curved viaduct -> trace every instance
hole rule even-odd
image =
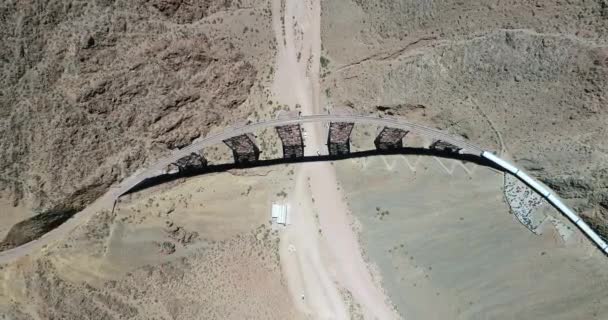
[[[213,134],[193,143],[189,146],[175,151],[144,170],[140,170],[114,187],[88,207],[55,229],[44,235],[39,239],[0,253],[0,263],[6,263],[45,247],[49,243],[68,233],[99,210],[113,204],[119,197],[147,179],[163,173],[166,168],[210,146],[223,142],[232,150],[236,162],[247,162],[258,161],[259,151],[251,133],[261,129],[276,128],[283,145],[284,157],[302,157],[304,144],[301,132],[301,124],[315,122],[329,123],[328,145],[330,154],[336,155],[347,154],[349,150],[349,137],[354,124],[363,124],[374,125],[382,129],[374,141],[377,149],[391,149],[401,147],[403,138],[410,132],[433,139],[435,143],[431,147],[444,149],[462,154],[469,154],[488,160],[507,173],[516,176],[548,201],[578,227],[599,249],[608,254],[608,244],[577,215],[574,211],[564,204],[554,192],[512,164],[460,137],[432,128],[391,117],[384,118],[358,115],[327,115],[294,116],[259,122],[236,127],[229,127],[218,133]]]

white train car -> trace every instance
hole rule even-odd
[[[559,199],[549,188],[544,186],[533,178],[513,165],[488,151],[484,151],[481,155],[485,158],[496,164],[508,172],[518,177],[537,192],[543,196],[570,220],[590,239],[604,252],[608,255],[608,244],[572,210]]]

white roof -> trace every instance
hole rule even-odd
[[[278,218],[280,213],[282,209],[281,209],[283,205],[273,203],[272,206],[271,214],[271,218],[275,219]]]
[[[288,213],[288,207],[290,207],[286,204],[279,204],[273,203],[272,206],[271,218],[277,223],[280,224],[287,225],[289,220]]]

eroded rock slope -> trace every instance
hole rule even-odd
[[[193,1],[172,0],[134,1],[110,0],[88,1],[6,1],[0,5],[0,118],[0,189],[2,196],[39,213],[57,207],[80,209],[104,192],[113,184],[172,149],[184,146],[216,126],[224,125],[230,118],[245,118],[251,109],[243,105],[255,90],[267,61],[273,57],[274,40],[270,25],[270,10],[268,2],[238,1],[227,0]]]

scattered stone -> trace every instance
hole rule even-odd
[[[185,246],[195,241],[198,237],[198,232],[192,232],[188,231],[182,227],[175,225],[172,221],[166,220],[166,226],[165,231],[170,238],[176,241]]]
[[[506,200],[510,207],[512,213],[517,217],[519,221],[531,231],[536,234],[542,234],[539,228],[547,216],[539,210],[541,206],[546,205],[546,201],[538,194],[517,178],[509,174],[505,174],[504,183],[504,192]]]
[[[178,168],[179,171],[188,171],[195,170],[203,168],[207,165],[207,161],[200,152],[196,153],[194,152],[178,160],[175,164]]]
[[[173,204],[166,210],[165,214],[168,215],[169,215],[175,211],[175,205]]]

